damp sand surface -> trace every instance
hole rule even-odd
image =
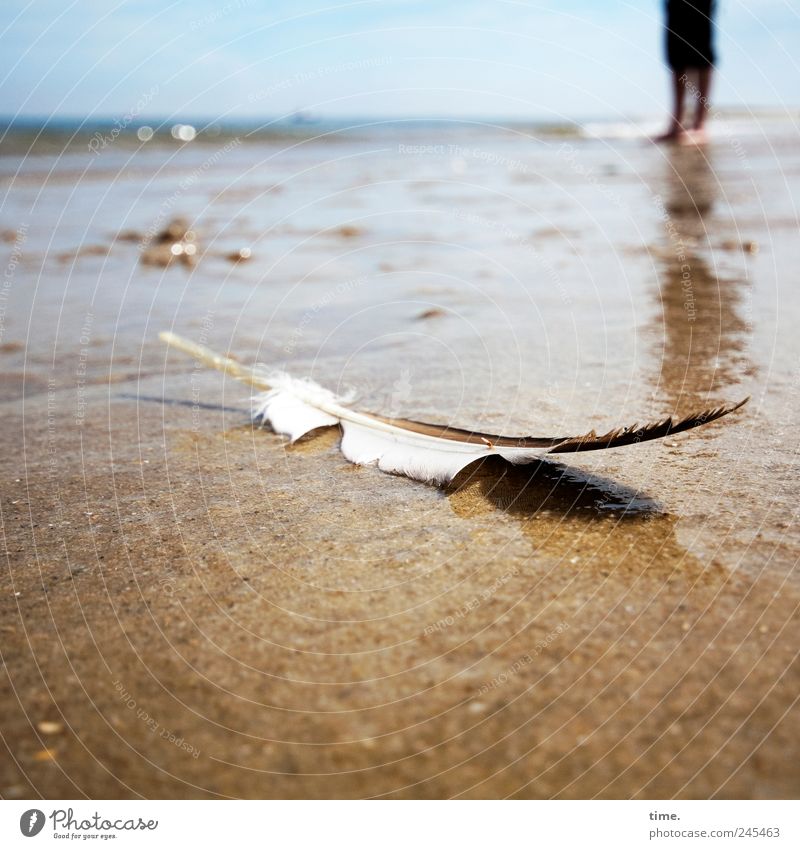
[[[528,129],[405,127],[298,141],[217,142],[169,148],[1,157],[3,306],[0,346],[0,518],[2,522],[0,792],[6,798],[264,797],[787,798],[800,792],[798,622],[797,358],[800,154],[786,127],[754,124],[719,133],[706,151],[658,149],[635,139],[541,138]],[[443,489],[349,465],[339,453],[337,429],[319,430],[294,444],[249,422],[247,389],[164,348],[156,338],[162,329],[353,392],[364,409],[498,432],[543,435],[601,430],[751,397],[749,404],[725,420],[655,443],[514,467],[493,459],[469,467]],[[142,261],[176,217],[185,220],[164,244],[185,249]]]

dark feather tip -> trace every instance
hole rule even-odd
[[[692,429],[719,419],[738,409],[750,400],[749,396],[734,405],[722,406],[695,413],[676,421],[669,417],[661,421],[640,426],[634,425],[630,427],[615,429],[598,437],[594,431],[583,436],[569,438],[550,449],[549,453],[565,453],[606,449],[624,446],[660,438]]]

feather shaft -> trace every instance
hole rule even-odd
[[[164,331],[159,334],[159,338],[169,346],[187,353],[205,365],[228,374],[241,381],[261,390],[267,390],[271,388],[265,377],[255,369],[245,366],[233,359],[220,354],[205,346],[195,343],[169,331]]]

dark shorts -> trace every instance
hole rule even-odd
[[[715,64],[712,18],[714,10],[714,0],[666,0],[666,49],[668,65],[675,71],[698,68],[707,68]]]

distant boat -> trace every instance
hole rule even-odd
[[[296,110],[289,118],[289,123],[296,125],[303,125],[316,123],[317,119],[312,116],[307,110]]]

